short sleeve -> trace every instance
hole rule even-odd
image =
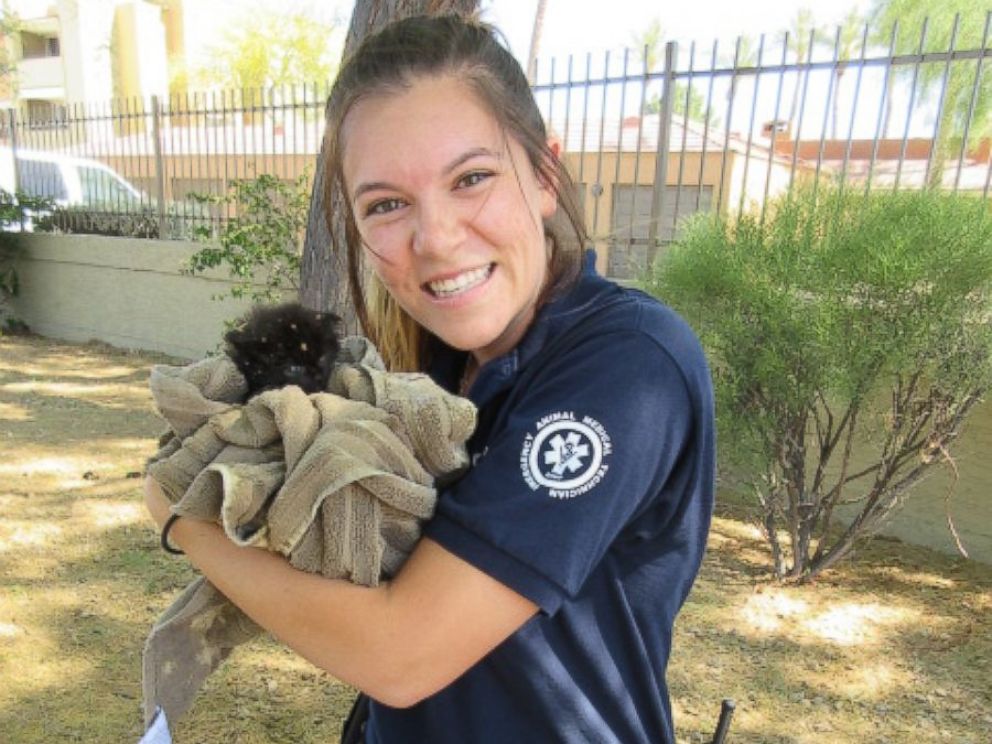
[[[512,395],[501,418],[467,475],[440,497],[436,513],[424,534],[537,604],[551,615],[565,598],[575,596],[590,573],[632,521],[648,509],[674,515],[683,489],[665,488],[692,442],[694,397],[678,364],[652,337],[639,331],[626,330],[583,341],[541,368],[522,391]]]

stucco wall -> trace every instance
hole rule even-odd
[[[954,538],[947,524],[948,511],[969,557],[992,565],[992,459],[987,455],[992,449],[992,400],[985,400],[974,408],[964,423],[959,439],[949,446],[958,473],[948,464],[935,467],[926,478],[910,491],[903,507],[893,516],[884,533],[911,543],[928,546],[947,553],[957,554]]]
[[[35,332],[48,337],[76,341],[100,340],[121,348],[155,350],[194,360],[217,348],[224,329],[224,321],[239,316],[249,306],[245,300],[211,300],[212,295],[226,295],[232,285],[220,269],[195,277],[181,274],[181,268],[199,246],[189,243],[81,235],[63,236],[33,234],[7,235],[3,238],[16,240],[21,249],[15,264],[21,284],[21,294],[13,301],[13,312]]]
[[[17,240],[23,252],[15,264],[21,281],[21,294],[14,302],[14,312],[36,332],[49,337],[75,341],[97,339],[122,348],[155,350],[194,360],[215,349],[223,332],[224,320],[239,316],[248,306],[244,301],[210,299],[212,295],[227,294],[231,284],[222,270],[195,277],[180,274],[181,267],[198,246],[190,243],[83,236],[6,235],[2,238]],[[992,400],[974,410],[954,451],[959,475],[950,507],[970,557],[992,565],[992,459],[985,454],[992,450]],[[950,468],[939,468],[915,490],[884,532],[911,542],[954,553],[954,544],[946,525],[944,498],[952,479]]]

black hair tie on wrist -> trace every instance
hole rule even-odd
[[[184,551],[176,548],[171,545],[168,540],[168,536],[171,529],[175,522],[180,518],[180,514],[172,513],[163,526],[160,539],[161,547],[168,553],[174,555],[184,555]]]

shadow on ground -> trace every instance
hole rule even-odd
[[[176,360],[123,353],[101,346],[60,344],[45,339],[1,337],[0,344],[0,668],[0,740],[26,744],[58,742],[128,742],[140,736],[140,653],[152,623],[194,575],[183,559],[164,555],[141,506],[140,473],[162,430],[146,387],[150,364]],[[680,742],[709,742],[724,696],[738,704],[729,742],[768,744],[860,744],[915,741],[987,742],[992,723],[992,568],[888,540],[877,541],[809,587],[780,586],[770,582],[768,553],[759,533],[731,503],[715,521],[701,577],[677,623],[669,679]],[[268,639],[243,646],[207,683],[191,713],[176,728],[177,743],[281,742],[304,744],[335,741],[354,693]]]

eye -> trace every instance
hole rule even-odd
[[[494,174],[488,171],[472,171],[458,178],[456,186],[458,188],[469,188],[475,186],[493,176]]]
[[[389,213],[404,206],[404,202],[400,199],[396,198],[388,198],[372,202],[366,207],[365,212],[366,217],[377,215],[384,215]]]

